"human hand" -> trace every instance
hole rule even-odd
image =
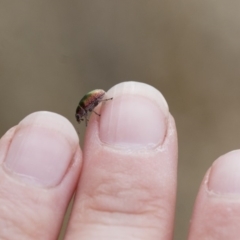
[[[101,113],[101,117],[92,114],[88,125],[84,143],[83,156],[79,146],[78,137],[75,130],[68,120],[56,114],[47,112],[39,112],[29,115],[4,135],[0,141],[0,239],[39,239],[48,240],[57,239],[67,206],[76,188],[77,189],[72,213],[66,235],[65,240],[122,239],[128,240],[137,239],[151,240],[155,239],[168,240],[172,239],[174,219],[177,178],[177,135],[174,120],[169,112],[166,101],[158,91],[149,85],[133,82],[125,82],[114,87],[106,94],[114,99],[97,107],[97,111]],[[240,151],[233,151],[219,158],[208,171],[200,187],[189,232],[189,240],[212,239],[222,240],[239,239],[240,233],[239,223],[240,209],[240,202],[239,198],[240,188],[239,159]]]

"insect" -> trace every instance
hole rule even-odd
[[[104,95],[105,95],[105,91],[101,89],[97,89],[89,92],[81,99],[76,110],[76,112],[75,116],[78,123],[85,120],[86,125],[87,127],[87,122],[89,121],[88,116],[88,112],[93,112],[97,115],[100,116],[100,114],[94,111],[94,109],[100,102],[104,102],[110,100],[114,99],[113,98],[103,99]]]

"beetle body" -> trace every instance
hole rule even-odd
[[[75,116],[78,123],[79,123],[85,119],[86,123],[86,127],[88,119],[87,116],[88,116],[88,112],[92,112],[92,111],[99,116],[101,115],[97,113],[94,110],[94,109],[99,103],[105,101],[113,99],[111,98],[107,99],[103,99],[105,94],[105,91],[101,89],[98,89],[91,91],[84,96],[80,101],[78,107],[77,107]]]

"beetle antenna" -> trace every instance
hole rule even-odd
[[[104,102],[110,100],[114,99],[112,98],[114,97],[106,99],[105,99],[98,101],[100,102]]]

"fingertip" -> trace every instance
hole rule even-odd
[[[4,168],[7,173],[12,176],[22,180],[25,182],[46,187],[55,186],[60,183],[67,171],[74,157],[75,153],[79,147],[79,141],[77,133],[70,122],[65,118],[59,114],[48,112],[35,112],[26,117],[17,125],[15,130],[11,137],[8,148],[4,148],[6,152],[2,153],[4,160]]]
[[[79,138],[77,133],[75,129],[69,120],[63,116],[59,114],[51,112],[45,111],[38,111],[40,112],[35,112],[30,114],[20,121],[18,125],[20,127],[25,127],[31,125],[33,125],[59,132],[61,134],[62,134],[67,137],[67,138],[73,145],[79,144]]]
[[[105,104],[101,109],[102,115],[100,119],[99,130],[99,136],[102,142],[112,146],[126,148],[151,148],[162,144],[166,134],[169,114],[167,103],[163,96],[158,90],[151,86],[143,83],[135,82],[125,82],[116,85],[107,92],[107,97],[113,97],[113,100]]]
[[[240,195],[240,176],[239,172],[240,168],[240,150],[236,150],[227,153],[219,157],[213,164],[209,175],[208,186],[209,190],[217,194],[226,195],[231,194],[235,194]]]

